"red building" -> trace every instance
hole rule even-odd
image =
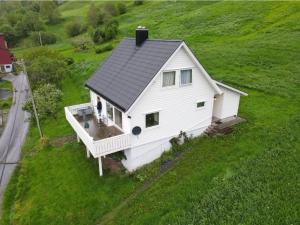
[[[12,64],[13,60],[14,62],[14,58],[13,54],[11,54],[8,48],[7,43],[4,38],[4,36],[1,32],[0,35],[0,72],[12,72],[13,67]]]

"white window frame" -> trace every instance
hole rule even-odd
[[[113,121],[114,123],[118,128],[123,129],[123,115],[122,111],[117,108],[118,107],[113,107],[113,114],[114,120]],[[121,114],[121,126],[119,126],[116,122],[116,115],[115,110],[119,111]]]
[[[161,87],[165,89],[176,87],[176,74],[177,74],[176,70],[167,70],[162,72]],[[164,73],[170,73],[173,72],[174,74],[174,84],[172,85],[166,86],[162,85],[164,84]]]
[[[160,110],[156,111],[154,111],[148,112],[144,114],[144,126],[146,129],[150,129],[155,128],[160,126]],[[150,114],[155,114],[153,113],[158,113],[158,124],[156,125],[151,126],[147,127],[146,120],[146,116]]]
[[[185,69],[181,69],[180,72],[179,80],[180,80],[180,86],[182,87],[187,86],[191,86],[193,82],[193,69],[191,68],[183,68]],[[183,84],[181,81],[182,81],[181,77],[182,75],[182,71],[186,71],[189,70],[191,71],[191,83]]]
[[[107,101],[106,102],[106,115],[108,119],[114,123],[114,116],[115,118],[114,113],[114,106],[110,103]],[[112,118],[109,117],[108,110],[108,106],[107,108],[108,104],[112,109]]]

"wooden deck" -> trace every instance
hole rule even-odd
[[[98,122],[94,115],[88,115],[87,117],[87,121],[89,125],[89,128],[85,128],[85,129],[91,137],[93,137],[95,141],[123,134],[123,132],[114,126],[107,126],[103,123],[98,123]],[[84,129],[84,124],[83,117],[81,116],[75,115],[76,120],[80,123],[80,124]]]

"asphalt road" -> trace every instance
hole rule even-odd
[[[4,191],[15,168],[20,158],[21,152],[21,147],[25,139],[29,126],[29,113],[22,111],[22,106],[28,95],[26,79],[24,73],[17,76],[9,75],[4,78],[5,79],[11,81],[16,91],[14,94],[14,102],[9,112],[7,123],[3,133],[0,139],[0,205],[2,204],[3,196]]]

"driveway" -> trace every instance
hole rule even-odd
[[[21,151],[21,147],[25,139],[26,134],[28,130],[29,124],[29,113],[22,111],[22,106],[28,94],[27,89],[27,84],[26,79],[24,73],[17,76],[11,75],[6,76],[4,79],[11,81],[16,91],[14,95],[14,102],[9,112],[7,123],[5,128],[0,139],[0,205],[2,204],[3,196],[4,191],[15,168],[20,158]]]

